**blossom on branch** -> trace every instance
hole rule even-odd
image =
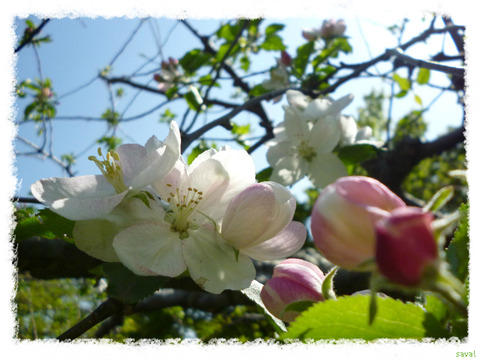
[[[284,106],[284,121],[274,129],[275,138],[268,143],[267,160],[274,170],[270,179],[285,185],[291,185],[308,175],[315,186],[322,188],[338,178],[347,175],[346,168],[338,157],[331,153],[344,137],[351,137],[350,133],[356,132],[356,124],[352,132],[351,122],[343,122],[340,112],[354,99],[350,94],[335,101],[326,98],[312,100],[298,91],[288,90],[287,94],[288,106]]]

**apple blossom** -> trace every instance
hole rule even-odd
[[[278,184],[256,184],[253,160],[245,151],[228,149],[217,151],[212,149],[201,154],[188,167],[182,159],[178,161],[174,169],[166,177],[152,185],[164,202],[165,209],[159,205],[152,204],[158,214],[157,218],[138,222],[120,231],[113,240],[113,245],[121,262],[135,273],[141,275],[158,275],[174,277],[188,271],[193,280],[202,288],[213,293],[219,293],[226,289],[238,290],[247,288],[255,276],[255,269],[250,256],[259,259],[286,257],[299,249],[305,241],[306,231],[301,223],[291,222],[295,208],[295,203],[289,191]]]
[[[372,264],[368,264],[375,257],[375,225],[377,221],[388,216],[394,210],[407,205],[384,185],[375,179],[362,176],[348,176],[339,179],[322,190],[314,205],[311,218],[311,229],[315,245],[322,254],[331,262],[341,267],[354,270],[372,269]]]
[[[420,285],[428,275],[428,269],[436,266],[438,258],[438,250],[434,235],[432,224],[434,217],[430,212],[426,212],[422,208],[412,207],[402,207],[392,211],[389,216],[378,221],[375,227],[376,235],[376,262],[380,273],[392,282],[409,287]]]
[[[159,83],[158,88],[162,91],[166,91],[175,86],[175,84],[181,77],[181,75],[177,68],[179,63],[178,60],[170,57],[167,61],[162,61],[161,65],[161,69],[162,69],[160,74],[155,74],[154,79]]]
[[[290,307],[296,303],[304,305],[324,300],[322,292],[322,284],[325,277],[323,273],[316,265],[300,259],[292,258],[283,261],[274,267],[272,278],[267,281],[262,289],[260,296],[266,308],[275,316],[284,321],[293,321],[301,312]]]
[[[300,92],[289,90],[287,94],[288,106],[284,106],[285,115],[284,121],[274,129],[275,138],[268,143],[267,160],[274,170],[270,179],[285,185],[292,185],[308,174],[315,186],[323,188],[337,178],[347,175],[345,167],[338,157],[332,153],[344,135],[347,127],[342,126],[340,112],[354,99],[349,95],[335,101],[328,99],[319,99],[311,100]]]
[[[149,194],[144,192],[145,188],[156,180],[166,175],[172,169],[180,155],[180,134],[176,122],[171,122],[170,131],[164,143],[153,135],[144,146],[136,144],[129,144],[121,145],[117,151],[109,151],[102,161],[93,156],[89,157],[101,170],[102,175],[88,175],[69,178],[50,178],[39,180],[31,186],[32,193],[39,201],[48,206],[53,211],[71,220],[82,220],[102,218],[113,210],[127,196],[139,196],[145,199]],[[100,148],[99,155],[103,156]]]
[[[222,239],[218,228],[230,200],[248,186],[255,182],[255,171],[253,161],[244,150],[223,149],[219,151],[211,149],[199,155],[188,167],[181,157],[170,173],[152,186],[162,199],[165,209],[160,204],[152,204],[159,216],[155,219],[136,223],[119,232],[115,237],[113,243],[116,252],[122,263],[135,273],[141,275],[158,275],[175,277],[188,270],[194,281],[207,291],[218,293],[227,288],[240,289],[248,287],[255,274],[255,270],[249,258],[241,254],[237,257],[233,247]]]

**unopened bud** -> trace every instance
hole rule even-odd
[[[315,265],[306,261],[299,259],[290,258],[275,266],[272,278],[265,284],[261,292],[261,299],[268,310],[275,316],[284,321],[293,321],[300,313],[305,308],[316,302],[325,300],[322,294],[322,284],[325,276],[321,270]]]
[[[438,257],[438,250],[433,231],[432,224],[434,218],[432,214],[416,207],[404,207],[395,210],[386,218],[379,221],[376,225],[376,262],[380,273],[392,282],[409,287],[419,286],[428,276],[436,274],[427,271],[430,267],[435,271],[434,266]]]

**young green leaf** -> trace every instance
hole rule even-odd
[[[288,332],[281,335],[281,339],[311,339],[315,340],[328,339],[358,339],[371,340],[383,338],[406,338],[421,339],[425,337],[445,337],[447,333],[433,316],[428,314],[424,309],[412,303],[404,303],[399,300],[377,297],[377,312],[373,323],[369,326],[369,308],[370,296],[358,295],[341,297],[334,300],[329,300],[315,304],[296,318],[290,325]]]

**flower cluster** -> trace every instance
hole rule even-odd
[[[170,57],[167,61],[162,61],[161,66],[161,73],[154,75],[154,80],[158,82],[158,89],[164,92],[174,87],[176,83],[182,80],[182,76],[178,68],[178,60]]]
[[[273,170],[271,179],[284,185],[291,185],[308,175],[315,186],[322,188],[338,178],[348,174],[341,160],[332,151],[340,144],[354,143],[357,132],[356,122],[351,118],[341,115],[341,111],[350,104],[353,98],[350,94],[335,101],[328,98],[320,98],[313,100],[298,91],[288,90],[287,95],[288,105],[284,106],[284,121],[274,129],[275,138],[268,144],[267,159]]]
[[[337,37],[343,36],[346,30],[346,25],[344,20],[337,20],[331,19],[329,20],[324,20],[320,28],[315,28],[305,29],[302,31],[302,35],[306,40],[310,41],[314,41],[318,39],[322,39],[327,40]]]
[[[187,272],[200,287],[209,292],[219,293],[226,289],[239,290],[249,287],[256,273],[251,259],[262,260],[280,259],[291,255],[300,249],[306,239],[306,230],[302,224],[292,220],[296,205],[295,199],[285,187],[274,182],[256,183],[253,160],[246,151],[223,148],[218,151],[213,149],[203,152],[188,166],[180,155],[180,135],[176,123],[172,122],[169,134],[164,143],[153,137],[143,146],[132,144],[120,146],[116,152],[110,151],[103,160],[91,157],[101,170],[103,175],[43,179],[32,185],[32,194],[60,215],[76,221],[73,234],[76,245],[90,255],[105,261],[120,261],[136,275],[175,277]]]

